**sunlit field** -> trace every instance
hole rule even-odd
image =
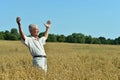
[[[46,55],[47,53],[48,72],[45,74],[43,70],[38,70],[38,69],[32,66],[32,58],[27,47],[23,45],[20,41],[0,41],[0,80],[120,80],[120,46],[116,45],[99,45],[87,44],[83,44],[63,43],[48,43],[45,45]]]

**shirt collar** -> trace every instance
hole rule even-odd
[[[35,40],[39,40],[39,38],[36,38],[32,36],[30,37]]]

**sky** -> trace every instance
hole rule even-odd
[[[55,34],[59,34],[70,35],[73,33],[82,33],[85,35],[90,35],[93,37],[98,37],[102,36],[102,37],[114,39],[120,36],[120,0],[0,0],[0,31],[11,30],[11,28],[17,28],[18,30],[18,27],[16,23],[16,17],[19,16],[21,17],[21,21],[22,27],[23,30],[26,35],[29,35],[28,25],[31,24],[36,24],[38,25],[41,32],[45,32],[45,28],[43,24],[46,23],[47,20],[51,20],[52,25],[51,23],[50,33]]]

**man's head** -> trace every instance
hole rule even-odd
[[[31,34],[33,37],[37,37],[39,32],[39,29],[37,25],[35,24],[30,24],[29,26],[29,30]]]

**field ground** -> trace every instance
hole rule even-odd
[[[47,43],[45,46],[46,53],[47,55],[48,71],[46,74],[41,70],[39,70],[32,66],[32,58],[27,47],[23,45],[20,41],[0,41],[0,80],[120,80],[120,46],[118,45],[100,45],[86,44],[82,44],[62,43]]]

